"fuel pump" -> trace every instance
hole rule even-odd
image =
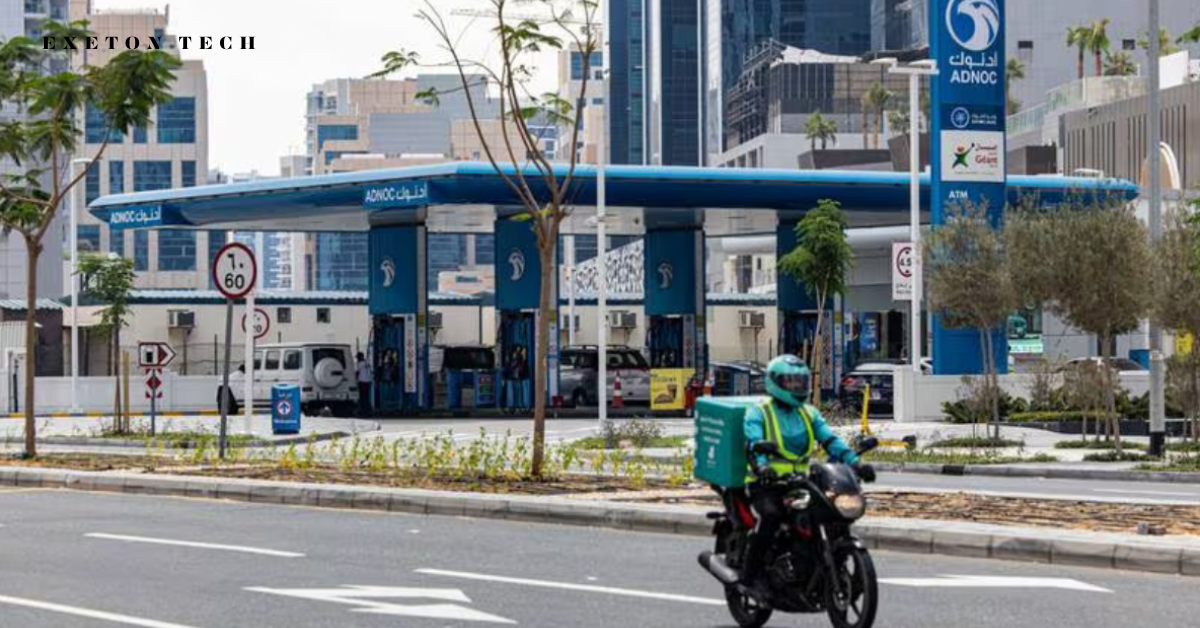
[[[500,311],[498,318],[499,329],[497,333],[499,365],[501,370],[500,407],[507,410],[518,410],[531,408],[533,404],[532,392],[536,366],[536,316],[534,311]]]
[[[679,369],[685,367],[684,344],[684,316],[661,315],[649,317],[647,338],[651,368]]]

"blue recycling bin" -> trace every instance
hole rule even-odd
[[[284,434],[299,434],[301,426],[301,403],[300,386],[293,384],[277,384],[272,387],[271,405],[272,425],[273,433],[277,435]]]

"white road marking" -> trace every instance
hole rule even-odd
[[[166,545],[236,552],[287,558],[303,558],[306,554],[299,553],[251,547],[167,539],[100,533],[87,533],[84,537],[127,542]]]
[[[263,587],[247,587],[247,591],[356,606],[352,611],[371,614],[418,617],[437,619],[515,624],[515,621],[459,605],[472,603],[470,598],[459,589],[438,589],[344,585],[339,588],[315,589],[278,589]],[[378,600],[388,598],[424,598],[458,603],[402,605]]]
[[[183,625],[94,610],[16,597],[0,596],[0,604],[5,604],[82,617],[144,628],[191,628]]]
[[[1014,577],[955,575],[944,575],[934,578],[880,578],[879,583],[915,587],[958,588],[1051,588],[1100,593],[1112,593],[1112,590],[1088,584],[1077,580],[1062,578]]]
[[[647,591],[538,580],[434,569],[417,569],[416,573],[429,575],[480,581],[485,581],[526,586],[615,595],[718,606],[724,606],[726,601],[716,599]]]
[[[1185,497],[1200,498],[1200,493],[1178,492],[1143,490],[1106,489],[1090,489],[1094,492],[1140,495],[1176,496]]]

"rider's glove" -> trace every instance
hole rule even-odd
[[[867,483],[873,483],[876,479],[876,472],[873,466],[869,464],[861,464],[855,467],[856,472],[860,479]]]

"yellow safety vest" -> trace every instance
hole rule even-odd
[[[772,404],[769,400],[760,405],[764,420],[764,441],[775,443],[781,455],[769,458],[768,463],[771,469],[781,476],[790,474],[807,473],[810,459],[816,445],[814,433],[809,413],[803,404],[797,409],[805,425],[808,441],[805,453],[801,456],[794,453],[788,449],[779,426],[777,417]],[[746,482],[750,483],[758,480],[749,461]]]

